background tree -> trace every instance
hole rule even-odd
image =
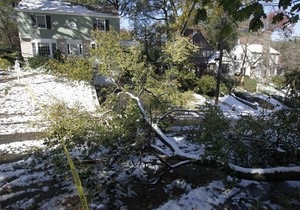
[[[212,3],[210,8],[207,12],[207,18],[204,22],[205,27],[204,27],[209,35],[208,38],[209,42],[214,46],[214,48],[220,52],[218,60],[219,64],[218,68],[217,77],[216,89],[215,98],[215,104],[218,104],[218,100],[220,89],[221,77],[222,67],[223,51],[225,50],[229,51],[233,47],[236,42],[237,38],[237,27],[234,20],[225,12],[222,6],[218,6],[216,3]]]
[[[19,2],[17,1],[19,0],[4,0],[0,2],[0,47],[3,48],[18,49],[20,48],[18,35],[18,31],[16,23],[16,15],[14,11],[14,5]]]

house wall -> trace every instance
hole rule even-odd
[[[30,40],[26,39],[28,40],[24,39],[21,39],[20,42],[21,47],[22,51],[22,55],[24,58],[33,57],[32,46]]]
[[[51,19],[51,29],[40,29],[32,27],[32,22],[31,15],[38,14],[43,14],[41,13],[32,13],[19,11],[17,20],[18,24],[19,34],[20,38],[41,39],[41,38],[50,39],[72,39],[91,40],[91,32],[93,29],[93,17],[87,16],[68,15],[54,14],[48,14]],[[116,31],[120,31],[120,22],[118,17],[115,18],[111,17],[102,17],[105,19],[109,20],[109,25],[113,27]],[[68,26],[70,22],[75,22],[77,26],[76,29],[72,29]],[[97,17],[102,18],[101,15]]]
[[[263,77],[267,77],[264,79],[268,79],[271,76],[276,75],[278,74],[277,69],[277,67],[279,59],[279,53],[277,53],[274,49],[270,48],[270,57],[269,64],[268,68],[265,66],[264,61],[265,58],[262,50],[264,46],[260,46],[256,44],[256,51],[251,51],[255,48],[250,49],[246,48],[247,47],[244,45],[237,45],[233,50],[231,53],[235,59],[234,60],[235,72],[240,72],[241,68],[243,67],[245,75],[250,77],[259,79],[263,79]],[[250,45],[247,46],[248,47],[250,47]],[[245,62],[243,66],[243,62]]]
[[[50,56],[52,57],[54,53],[55,49],[52,45],[52,43],[56,43],[56,49],[59,49],[63,54],[68,55],[68,44],[74,48],[71,48],[77,52],[81,49],[81,56],[88,55],[90,44],[92,40],[91,34],[94,29],[93,23],[93,19],[96,18],[104,19],[109,21],[109,26],[114,28],[118,33],[120,30],[120,21],[118,16],[101,15],[94,15],[88,16],[84,14],[54,14],[49,11],[44,13],[40,12],[31,12],[17,11],[17,20],[20,40],[21,44],[22,56],[26,58],[29,57],[33,57],[35,54],[32,52],[37,50],[38,43],[49,43],[50,51]],[[50,16],[51,28],[38,28],[34,27],[33,23],[32,16],[38,14]],[[76,27],[72,28],[68,25],[72,22],[76,23]],[[36,44],[36,49],[33,50],[32,44],[34,41]],[[76,51],[74,46],[78,45]],[[75,53],[71,53],[72,56]]]

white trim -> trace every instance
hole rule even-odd
[[[55,43],[56,45],[56,49],[57,47],[57,40],[55,39],[35,39],[30,41],[31,45],[33,42],[35,45],[36,52],[33,52],[33,48],[32,50],[32,54],[35,55],[39,55],[38,46],[39,43],[47,43],[49,44],[50,52],[50,57],[53,57],[54,53],[52,48],[52,44]]]
[[[83,45],[82,40],[76,40],[68,39],[66,40],[67,48],[67,55],[70,55],[83,56],[84,52],[83,51]],[[72,51],[72,45],[74,48],[74,45],[77,45],[76,51],[78,51],[78,54],[74,53],[74,51]]]
[[[36,27],[39,29],[47,29],[47,19],[45,14],[35,14],[36,22]],[[45,18],[44,19],[45,27],[40,27],[39,25],[38,16],[41,17]]]

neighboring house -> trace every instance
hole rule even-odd
[[[264,46],[260,44],[253,44],[245,45],[239,44],[235,46],[230,55],[234,58],[234,67],[236,71],[235,73],[237,74],[249,76],[252,78],[263,79],[267,79],[271,76],[279,74],[277,67],[279,63],[279,59],[280,53],[274,49],[270,47],[267,50]]]
[[[235,73],[233,60],[230,54],[225,50],[223,52],[222,62],[222,66],[221,71],[223,75],[232,76],[234,76]],[[208,61],[208,68],[210,72],[215,72],[213,73],[217,74],[219,67],[219,63],[220,53],[221,52],[217,51],[212,54]]]
[[[52,57],[58,49],[65,56],[76,55],[81,56],[89,54],[88,49],[94,46],[91,32],[96,29],[106,31],[111,27],[118,31],[120,30],[120,19],[116,11],[102,7],[93,7],[85,5],[76,4],[55,0],[22,0],[16,8],[17,14],[17,21],[21,46],[22,56],[24,57],[43,56]]]
[[[214,49],[213,48],[208,42],[202,34],[202,33],[198,31],[194,31],[191,29],[189,29],[185,31],[184,36],[189,37],[191,42],[195,45],[198,46],[199,46],[200,51],[194,54],[193,53],[192,59],[195,65],[196,70],[196,74],[197,76],[201,76],[207,72],[208,68],[207,69],[209,60],[213,54],[214,53]]]

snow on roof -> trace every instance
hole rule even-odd
[[[263,51],[263,45],[259,44],[251,44],[247,46],[247,49],[251,51],[251,52],[262,53]],[[271,47],[270,48],[270,53],[273,54],[278,54],[280,53]]]
[[[96,14],[103,13],[112,15],[116,15],[116,12],[111,9],[97,6],[98,7],[94,7],[90,6],[71,3],[57,0],[23,0],[18,4],[17,9],[20,10],[29,11],[33,11],[38,10],[36,11],[51,12],[56,12],[71,13]]]
[[[254,44],[246,45],[241,44],[237,45],[234,49],[235,53],[239,54],[244,53],[245,49],[246,47],[247,49],[247,50],[252,52],[255,53],[263,53],[263,45],[259,44]],[[270,48],[270,53],[273,54],[280,54],[279,52],[271,47]]]

